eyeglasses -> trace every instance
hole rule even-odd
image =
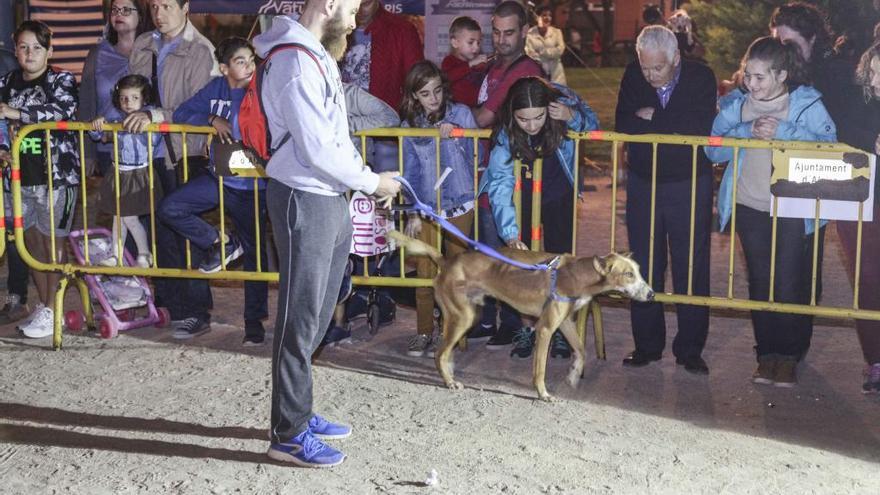
[[[110,9],[110,16],[116,15],[120,15],[126,17],[130,16],[132,13],[136,12],[136,8],[130,7],[114,7]]]

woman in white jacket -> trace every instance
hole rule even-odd
[[[565,49],[565,44],[562,31],[552,25],[552,9],[548,6],[543,6],[537,11],[538,17],[538,25],[531,28],[528,32],[525,50],[528,56],[539,61],[552,82],[566,86],[566,78],[561,59]]]

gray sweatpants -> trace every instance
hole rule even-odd
[[[326,196],[295,190],[275,180],[270,180],[267,187],[267,204],[279,258],[280,285],[273,346],[271,428],[272,442],[286,442],[307,429],[313,406],[311,362],[312,355],[322,340],[329,325],[339,292],[350,247],[352,231],[347,202],[344,196]]]

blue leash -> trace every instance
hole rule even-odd
[[[531,271],[548,271],[550,275],[550,299],[565,302],[574,302],[578,299],[560,295],[557,291],[557,270],[561,257],[557,256],[547,263],[533,264],[524,263],[505,256],[493,248],[481,242],[476,241],[470,238],[462,232],[453,224],[434,211],[431,207],[421,201],[408,181],[402,176],[393,177],[400,183],[403,189],[413,202],[412,206],[394,207],[398,211],[416,211],[434,221],[442,228],[461,240],[474,250],[500,261],[518,268]]]

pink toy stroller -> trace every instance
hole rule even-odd
[[[159,308],[155,306],[150,286],[143,277],[97,275],[91,274],[84,276],[92,302],[94,320],[97,324],[102,338],[114,338],[119,331],[151,326],[165,327],[170,323],[170,314],[166,308]],[[91,265],[98,265],[113,254],[111,232],[103,228],[88,228],[89,256]],[[85,232],[80,230],[70,232],[69,240],[78,264],[87,265],[85,254]],[[83,312],[78,310],[72,310],[65,313],[65,324],[68,330],[75,332],[82,331],[86,322]],[[135,260],[128,251],[124,250],[123,263],[127,266],[135,266]],[[96,310],[96,303],[100,306],[100,310]]]

